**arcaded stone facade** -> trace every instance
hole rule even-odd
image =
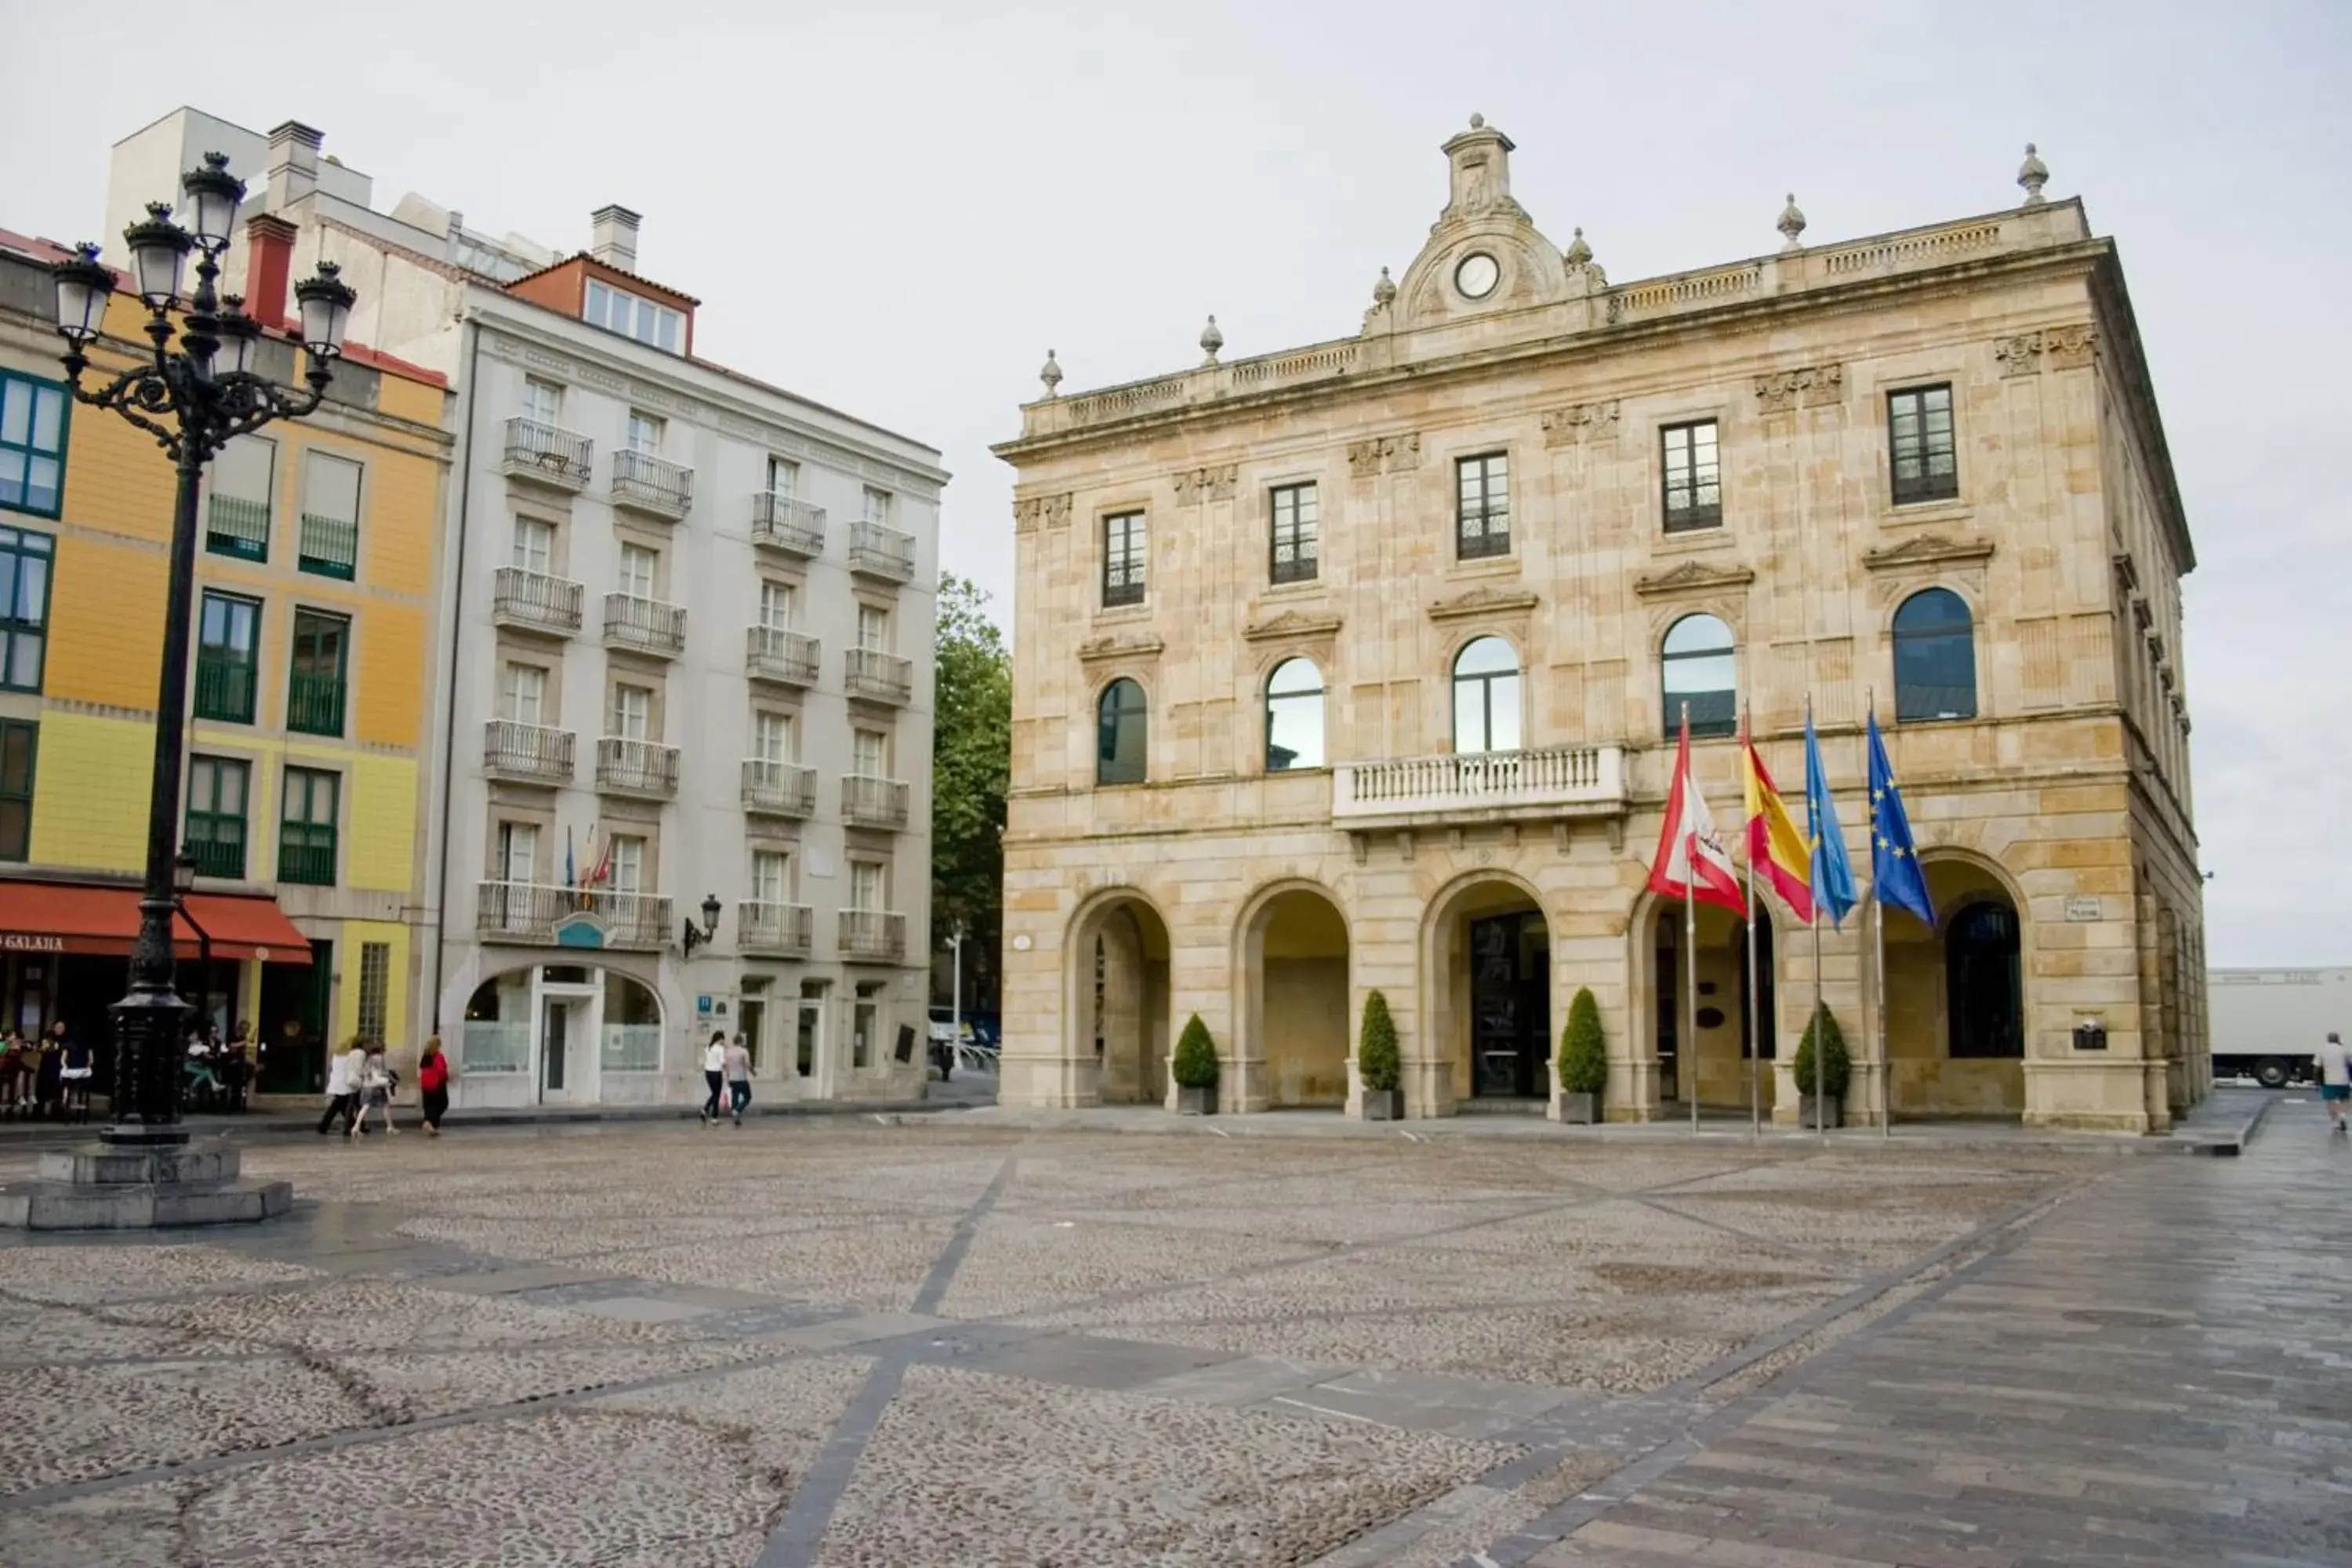
[[[1004,1100],[1044,1107],[1165,1098],[1175,1033],[1197,1012],[1218,1042],[1223,1109],[1357,1102],[1352,1048],[1369,992],[1384,992],[1402,1037],[1408,1115],[1445,1115],[1467,1100],[1555,1100],[1549,1061],[1577,988],[1599,999],[1612,1065],[1604,1113],[1627,1121],[1749,1103],[1745,965],[1735,921],[1701,913],[1696,997],[1684,996],[1683,910],[1645,891],[1683,703],[1694,708],[1697,775],[1727,831],[1740,818],[1735,711],[1748,709],[1763,756],[1793,800],[1802,790],[1801,728],[1809,695],[1849,841],[1867,879],[1862,721],[1874,696],[1939,918],[1888,917],[1884,1012],[1895,1114],[1998,1113],[2051,1125],[2158,1130],[2206,1091],[2200,891],[2189,795],[2178,580],[2194,558],[2116,254],[2029,155],[2022,206],[1859,241],[1811,247],[1792,202],[1775,254],[1653,280],[1612,286],[1580,232],[1563,252],[1509,196],[1509,140],[1477,121],[1445,144],[1451,197],[1412,264],[1379,283],[1357,336],[1230,363],[1213,321],[1197,369],[1081,395],[1058,396],[1059,364],[1000,454],[1018,468],[1013,796],[1006,848]],[[1798,1114],[1788,1064],[1814,994],[1811,938],[1778,908],[1763,923],[1760,1099],[1783,1121]],[[1847,1113],[1873,1118],[1886,1102],[1869,923],[1858,915],[1821,935],[1824,997],[1858,1059]]]

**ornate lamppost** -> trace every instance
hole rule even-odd
[[[262,326],[244,311],[240,298],[217,296],[218,258],[230,242],[245,184],[229,172],[226,156],[210,153],[183,177],[184,228],[165,204],[150,204],[148,218],[125,230],[132,283],[148,310],[152,355],[93,390],[83,387],[87,345],[99,337],[115,277],[90,244],[54,268],[58,330],[69,343],[62,361],[77,401],[122,415],[173,457],[177,475],[152,772],[150,814],[139,931],[131,954],[129,994],[113,1006],[117,1021],[111,1123],[100,1135],[107,1143],[134,1149],[175,1146],[187,1142],[179,1116],[179,1037],[187,1005],[176,993],[172,928],[199,490],[204,467],[233,438],[276,421],[310,415],[323,399],[356,295],[328,261],[297,288],[308,393],[279,386],[249,368]],[[195,286],[175,324],[184,268],[191,250],[196,252]]]

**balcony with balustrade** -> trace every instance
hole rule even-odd
[[[790,957],[808,957],[813,950],[814,910],[806,905],[742,900],[737,905],[737,946],[741,952]]]
[[[911,582],[915,570],[915,541],[912,535],[872,522],[861,521],[852,526],[847,562],[853,574],[898,584]]]
[[[491,720],[485,724],[484,769],[489,777],[509,782],[552,785],[569,784],[574,774],[576,742],[573,731],[505,720]]]
[[[913,662],[908,658],[872,649],[852,648],[845,650],[845,688],[849,697],[901,707],[912,700]]]
[[[757,491],[751,498],[751,539],[754,546],[798,559],[814,559],[823,554],[827,514],[824,509],[785,495]]]
[[[668,946],[674,933],[671,900],[668,897],[626,892],[596,891],[523,882],[493,880],[478,883],[477,933],[486,940],[530,945],[576,945],[568,928],[593,928],[602,948],[619,950],[656,950]]]
[[[906,916],[900,912],[846,909],[838,911],[838,952],[844,960],[890,963],[902,961],[906,954]]]
[[[668,800],[677,795],[679,772],[678,748],[650,742],[607,736],[599,739],[596,763],[596,787],[603,794]]]
[[[671,659],[683,652],[687,610],[682,606],[616,591],[604,595],[603,639],[605,647]]]
[[[592,478],[593,442],[585,436],[521,416],[508,419],[500,470],[507,477],[525,479],[572,493],[584,491]]]
[[[801,820],[812,816],[815,811],[816,774],[814,768],[777,761],[755,758],[744,760],[741,765],[741,803],[747,813]]]
[[[910,787],[906,782],[852,773],[842,777],[842,813],[845,821],[856,826],[898,829],[907,827],[909,818]]]
[[[577,582],[512,566],[498,568],[493,580],[492,617],[498,626],[544,636],[569,637],[578,632],[583,622],[583,587]]]
[[[1629,806],[1622,748],[1612,744],[1438,755],[1339,764],[1332,768],[1332,825],[1350,831],[1623,816]]]
[[[751,680],[789,687],[804,688],[815,686],[821,674],[821,647],[815,638],[779,628],[757,626],[747,628],[746,674]]]
[[[625,450],[614,454],[611,500],[615,507],[673,522],[683,518],[691,507],[694,472],[690,468],[642,452]]]

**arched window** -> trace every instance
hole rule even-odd
[[[1939,587],[1923,590],[1905,599],[1893,616],[1894,668],[1897,722],[1974,718],[1978,710],[1971,618],[1966,604],[1952,591]]]
[[[1455,752],[1461,753],[1517,751],[1521,744],[1520,685],[1519,666],[1515,650],[1502,638],[1489,636],[1477,638],[1463,647],[1454,663],[1453,678]]]
[[[1969,904],[1952,916],[1944,939],[1949,1030],[1948,1053],[1952,1058],[2021,1058],[2024,1056],[2019,926],[2017,913],[2004,903],[1985,900]]]
[[[1713,615],[1696,614],[1682,617],[1668,629],[1662,647],[1662,679],[1664,734],[1671,739],[1679,733],[1685,703],[1688,705],[1691,732],[1695,737],[1732,736],[1738,729],[1735,643],[1727,624]]]
[[[1267,772],[1321,767],[1325,763],[1324,692],[1318,668],[1310,659],[1302,657],[1286,659],[1274,668],[1267,682],[1265,704],[1265,768]]]
[[[1141,784],[1147,772],[1148,706],[1142,688],[1134,679],[1123,678],[1112,681],[1104,690],[1098,703],[1097,784]]]

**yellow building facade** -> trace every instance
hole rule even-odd
[[[439,512],[449,453],[443,377],[355,348],[314,414],[237,440],[212,464],[200,502],[189,728],[179,837],[197,872],[181,931],[182,988],[225,1035],[254,1024],[267,1047],[261,1089],[307,1092],[320,1082],[324,1043],[353,1033],[414,1047],[420,847]],[[105,1008],[119,997],[142,863],[174,474],[159,446],[111,412],[73,407],[58,361],[45,244],[0,236],[0,600],[7,647],[0,674],[0,930],[5,1022],[29,1030],[57,1019],[108,1041]],[[84,384],[100,386],[143,348],[144,307],[118,292]],[[299,353],[276,331],[257,348],[256,369],[299,388]]]

